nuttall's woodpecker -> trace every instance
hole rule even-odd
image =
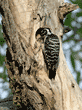
[[[37,41],[41,42],[40,41],[42,42],[43,40],[44,46],[43,50],[44,60],[45,61],[48,71],[49,69],[49,76],[50,78],[54,78],[56,74],[57,65],[59,57],[59,55],[60,45],[58,36],[53,34],[50,29],[51,28],[39,28],[36,32],[36,36],[35,34]],[[41,36],[38,36],[39,35]]]

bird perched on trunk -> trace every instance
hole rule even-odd
[[[49,77],[50,79],[55,77],[56,73],[57,65],[58,65],[59,55],[60,45],[58,36],[53,34],[50,29],[51,28],[40,28],[36,31],[36,35],[35,36],[37,40],[38,41],[44,44],[44,46],[42,50],[43,50],[44,61],[45,61],[47,69],[49,70]]]

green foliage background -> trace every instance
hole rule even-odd
[[[71,47],[70,45],[70,54],[71,52],[70,59],[74,70],[74,74],[75,72],[77,77],[76,78],[77,83],[80,84],[80,83],[82,79],[81,75],[82,77],[81,73],[82,75],[81,71],[82,67],[82,57],[80,56],[80,52],[82,56],[82,45],[79,44],[82,44],[82,21],[80,22],[78,21],[78,17],[82,17],[82,9],[81,11],[82,7],[82,0],[75,0],[77,1],[73,0],[74,1],[70,0],[73,4],[78,4],[80,8],[80,11],[79,11],[74,14],[73,13],[73,12],[68,14],[64,23],[64,25],[69,26],[74,32],[69,38],[67,35],[67,39],[64,41],[63,42],[63,43],[73,41],[74,43],[75,44]],[[76,66],[78,66],[74,63],[77,61],[79,61],[81,65],[81,67],[79,71],[76,70]],[[75,49],[77,44],[79,48],[80,45],[80,49],[76,51],[75,52],[74,47]],[[75,24],[76,23],[75,27],[74,25],[73,27],[71,24],[73,20]],[[79,36],[80,37],[75,36],[77,33]]]
[[[3,66],[4,68],[4,69],[3,73],[0,73],[0,78],[4,79],[4,83],[5,81],[8,82],[7,78],[8,76],[6,74],[6,67],[4,66],[5,56],[2,56],[0,51],[0,67]],[[3,46],[5,42],[4,38],[3,38],[2,25],[1,23],[0,25],[0,46]],[[1,14],[0,16],[1,18]]]

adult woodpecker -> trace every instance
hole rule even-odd
[[[50,29],[51,28],[39,28],[36,32],[36,36],[35,34],[37,41],[38,41],[42,43],[44,43],[43,51],[44,59],[45,62],[48,70],[49,70],[49,78],[51,79],[55,77],[56,73],[57,65],[58,65],[59,55],[60,45],[58,36],[53,34]]]

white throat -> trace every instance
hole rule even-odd
[[[51,35],[51,32],[47,29],[46,28],[47,32],[47,35]]]

